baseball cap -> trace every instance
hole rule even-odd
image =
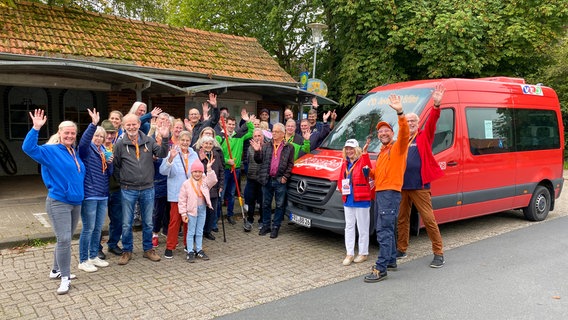
[[[377,130],[381,128],[383,126],[388,126],[391,131],[393,131],[393,130],[392,126],[387,122],[385,121],[381,121],[377,124],[376,128]]]
[[[359,147],[359,144],[357,140],[353,139],[348,139],[345,143],[345,147],[351,147],[355,148]]]

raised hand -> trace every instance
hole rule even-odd
[[[445,90],[445,88],[443,85],[439,84],[435,87],[435,89],[432,95],[433,101],[435,106],[440,106]]]
[[[100,119],[99,111],[98,113],[94,107],[92,110],[88,109],[87,110],[92,120],[92,124],[96,126],[98,123]]]
[[[47,118],[44,113],[44,110],[40,109],[35,109],[33,115],[32,112],[28,112],[32,120],[34,129],[39,131],[44,124],[46,123],[47,119]]]
[[[402,112],[403,106],[402,108],[401,97],[399,96],[394,94],[390,94],[392,95],[389,95],[389,106],[393,109],[398,113]]]
[[[365,145],[364,146],[362,150],[363,153],[367,153],[368,148],[371,142],[371,136],[369,136],[371,135],[367,136]]]
[[[250,119],[248,112],[244,107],[241,111],[241,118],[246,121],[248,122]]]
[[[169,163],[173,163],[174,158],[178,155],[179,151],[179,148],[177,146],[170,149],[170,156],[168,160]]]
[[[257,141],[253,139],[250,140],[250,145],[252,146],[255,151],[260,151],[261,149],[261,145],[260,141]]]
[[[214,93],[210,92],[209,95],[209,99],[207,101],[211,106],[216,107],[217,105],[217,95]]]
[[[334,121],[336,120],[337,116],[336,110],[334,109],[331,114],[331,120]]]
[[[326,123],[331,114],[331,111],[328,111],[324,113],[323,116],[323,122]]]
[[[318,98],[314,96],[311,101],[312,103],[312,107],[315,109],[317,109],[319,105],[317,99]]]
[[[204,102],[202,103],[203,119],[204,121],[208,120],[210,118],[209,113],[209,104],[208,102]]]
[[[192,126],[190,121],[189,120],[189,119],[185,118],[184,121],[184,123],[186,130],[190,132],[191,134],[193,130],[193,126]]]
[[[312,133],[310,129],[307,130],[302,132],[302,137],[303,135],[304,140],[309,140],[311,136]]]
[[[162,109],[158,107],[156,107],[151,111],[152,117],[157,117],[161,112],[162,114]]]
[[[212,166],[215,161],[214,157],[213,159],[210,160],[212,161],[208,161],[207,166],[207,171],[211,170],[212,168]]]
[[[168,138],[169,136],[170,131],[170,127],[171,126],[162,124],[161,126],[157,128],[158,135],[159,134],[160,134],[162,138]]]

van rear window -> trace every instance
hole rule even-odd
[[[468,107],[466,111],[467,127],[471,154],[476,155],[492,154],[509,152],[554,149],[560,148],[560,143],[558,123],[555,112],[551,110],[519,109],[495,108],[484,108]]]

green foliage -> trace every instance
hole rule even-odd
[[[58,6],[64,6],[81,8],[85,10],[117,15],[128,18],[146,21],[164,22],[166,18],[166,12],[164,9],[165,0],[81,0],[28,0],[31,2],[35,2]],[[10,0],[0,0],[1,1],[12,1]]]

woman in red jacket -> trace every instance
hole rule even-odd
[[[343,265],[348,266],[353,262],[358,263],[366,261],[368,256],[369,236],[370,212],[372,191],[369,182],[369,173],[371,170],[371,164],[369,156],[366,151],[368,146],[369,140],[362,150],[357,140],[353,139],[347,140],[343,149],[343,162],[337,184],[339,189],[343,196],[345,219],[345,236],[346,256],[343,261]],[[357,225],[359,235],[358,248],[358,256],[354,259],[355,231],[355,225]]]

